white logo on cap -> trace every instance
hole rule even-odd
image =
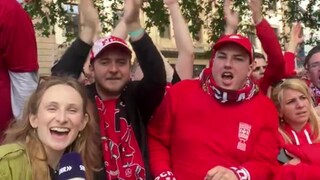
[[[233,35],[228,38],[235,39],[240,39],[240,37],[236,35]]]

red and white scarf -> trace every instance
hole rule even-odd
[[[258,94],[259,90],[258,86],[252,82],[248,77],[248,79],[246,83],[242,89],[236,91],[234,90],[230,90],[224,89],[216,85],[216,84],[212,76],[212,73],[211,68],[206,68],[201,72],[200,77],[201,85],[204,91],[217,100],[221,103],[235,103],[251,99],[253,97]]]
[[[139,146],[130,122],[128,121],[127,116],[126,106],[123,100],[119,99],[111,101],[105,101],[101,100],[97,95],[95,99],[100,119],[100,127],[103,153],[105,168],[107,175],[107,179],[146,180],[146,173],[142,156]]]
[[[315,86],[311,83],[310,86],[311,91],[312,89],[313,96],[315,100],[315,104],[316,106],[319,105],[320,101],[320,89]]]

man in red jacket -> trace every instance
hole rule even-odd
[[[164,100],[154,115],[148,127],[151,171],[155,179],[165,179],[169,177],[179,179],[218,179],[222,178],[247,180],[252,179],[271,179],[273,166],[277,164],[276,158],[278,153],[277,129],[278,121],[277,112],[272,102],[258,90],[257,86],[249,79],[253,53],[250,41],[245,37],[238,35],[228,35],[219,39],[213,48],[212,67],[205,69],[199,79],[183,81],[169,89]]]
[[[254,53],[254,59],[253,70],[251,76],[255,82],[259,86],[261,93],[267,94],[269,87],[277,83],[282,79],[285,78],[285,63],[281,48],[276,34],[271,26],[266,19],[264,19],[262,11],[262,0],[248,0],[248,4],[250,9],[252,13],[252,18],[256,31],[257,36],[260,41],[264,51],[265,51],[266,57],[260,53]],[[233,12],[227,12],[231,9],[229,0],[225,0],[225,4],[224,9],[226,24],[225,34],[231,34],[235,33],[238,27],[239,21],[238,14]]]
[[[155,179],[181,179],[185,180],[192,179],[210,179],[247,180],[251,179],[268,180],[273,178],[273,167],[277,165],[278,144],[277,137],[278,119],[277,112],[273,104],[249,78],[252,69],[253,49],[249,39],[240,35],[232,34],[221,37],[213,46],[211,66],[203,71],[199,79],[182,81],[169,89],[162,103],[151,120],[148,129],[149,136],[148,143],[150,155],[150,162],[151,172]]]

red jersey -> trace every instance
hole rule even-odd
[[[11,118],[13,118],[11,106],[10,83],[10,79],[8,71],[15,72],[30,72],[37,71],[39,67],[37,59],[37,49],[35,36],[35,32],[30,18],[20,5],[16,0],[1,0],[0,3],[0,100],[0,133],[5,130]]]
[[[171,172],[176,179],[181,180],[189,180],[203,179],[208,171],[216,166],[221,166],[234,169],[241,170],[253,179],[266,180],[272,178],[273,172],[273,166],[277,165],[278,143],[277,138],[278,118],[276,109],[271,101],[267,97],[260,93],[251,99],[240,103],[228,104],[222,104],[202,90],[199,80],[187,80],[179,83],[169,89],[162,103],[159,107],[151,120],[148,128],[149,138],[148,143],[150,155],[150,160],[151,172],[154,177],[164,175],[163,172]]]

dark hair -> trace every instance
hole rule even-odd
[[[320,44],[317,45],[311,49],[308,53],[308,54],[305,58],[304,64],[304,68],[308,70],[308,64],[310,60],[311,57],[315,54],[319,52],[320,52]]]
[[[260,53],[255,52],[254,55],[254,59],[257,58],[261,58],[265,60],[266,60],[264,55]]]

